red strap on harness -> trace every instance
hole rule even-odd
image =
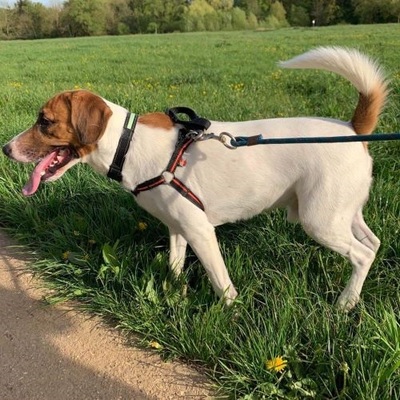
[[[141,192],[149,190],[158,186],[162,184],[168,183],[184,197],[186,198],[202,210],[204,211],[204,207],[200,199],[182,182],[174,176],[175,170],[180,164],[182,160],[182,156],[187,149],[194,141],[191,137],[185,136],[183,140],[179,140],[172,156],[165,171],[171,173],[173,177],[171,181],[167,182],[163,175],[161,175],[146,181],[138,185],[132,192],[136,196]]]

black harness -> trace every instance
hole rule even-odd
[[[173,122],[182,126],[178,134],[178,138],[175,149],[165,170],[158,176],[148,180],[138,185],[132,192],[136,196],[143,192],[154,188],[162,184],[168,184],[176,190],[183,196],[204,211],[204,207],[200,199],[181,181],[174,176],[177,166],[184,166],[183,159],[183,155],[190,145],[194,142],[196,137],[208,129],[211,123],[206,119],[199,117],[192,109],[185,107],[178,107],[166,110],[166,114],[170,117]],[[138,116],[128,112],[124,126],[112,164],[110,166],[107,176],[119,182],[122,182],[122,169],[129,146],[133,136]],[[179,119],[178,115],[184,114],[186,119]]]

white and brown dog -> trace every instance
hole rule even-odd
[[[348,258],[353,266],[351,278],[339,298],[338,303],[343,309],[350,309],[358,302],[364,281],[381,242],[363,221],[362,209],[368,197],[371,183],[372,160],[364,143],[257,146],[231,151],[215,140],[195,141],[185,153],[186,166],[168,174],[163,174],[174,152],[180,126],[164,113],[151,113],[138,117],[133,137],[127,145],[121,179],[122,186],[133,191],[142,183],[162,176],[162,183],[137,193],[137,203],[168,226],[170,234],[170,266],[177,276],[183,268],[187,244],[191,246],[205,268],[214,289],[229,304],[237,296],[219,249],[214,227],[225,223],[249,218],[264,211],[279,207],[286,207],[289,221],[299,221],[307,233],[318,242]],[[63,92],[53,97],[41,108],[37,122],[3,147],[4,153],[16,161],[37,163],[30,179],[23,189],[24,195],[34,195],[41,182],[57,180],[70,168],[79,162],[87,163],[104,176],[108,174],[129,114],[127,110],[87,91],[78,90]],[[349,80],[359,92],[359,100],[350,123],[321,117],[279,118],[239,122],[212,122],[208,130],[216,135],[225,132],[235,135],[255,135],[261,133],[270,137],[296,137],[371,134],[376,125],[388,92],[386,81],[379,67],[367,57],[355,50],[333,47],[321,47],[280,64],[287,68],[316,68],[334,72]],[[199,205],[182,195],[184,191],[200,199],[204,210]],[[180,191],[170,182],[174,179],[184,188]]]

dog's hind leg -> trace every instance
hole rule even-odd
[[[349,259],[353,267],[350,279],[338,300],[338,306],[346,311],[350,310],[358,303],[363,285],[373,261],[375,258],[375,251],[368,246],[364,244],[353,235],[352,228],[354,225],[352,219],[338,213],[330,216],[323,214],[323,215],[316,213],[314,208],[313,217],[310,221],[301,216],[303,226],[307,233],[319,243],[335,251]],[[365,231],[365,227],[361,224],[363,231]]]
[[[187,242],[184,237],[173,229],[169,227],[170,237],[170,247],[169,264],[172,271],[176,278],[181,274],[184,266],[186,255]]]
[[[353,266],[351,277],[345,288],[340,295],[337,303],[339,307],[347,311],[354,307],[358,303],[363,285],[372,264],[375,258],[375,252],[353,237],[348,254],[348,256]]]
[[[364,220],[361,209],[359,210],[355,216],[352,223],[352,231],[355,237],[363,244],[369,248],[376,254],[380,246],[380,241],[371,230],[367,225]]]

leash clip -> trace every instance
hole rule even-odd
[[[237,149],[237,142],[235,137],[231,134],[227,132],[223,132],[218,135],[217,135],[213,133],[206,133],[203,131],[196,131],[192,130],[187,133],[187,137],[188,136],[195,141],[203,141],[211,139],[213,139],[217,140],[229,149],[233,150]]]

